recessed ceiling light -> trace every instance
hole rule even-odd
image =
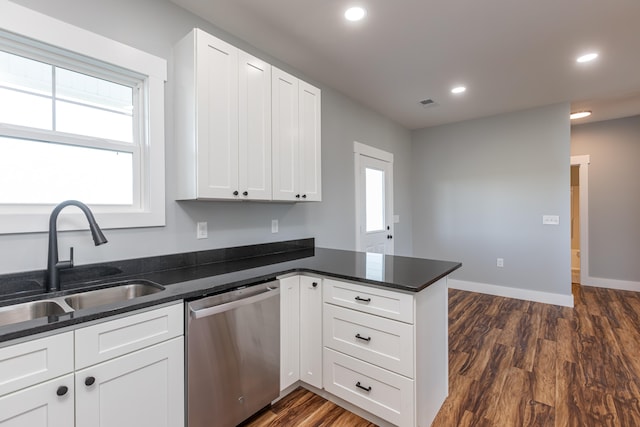
[[[456,94],[460,94],[465,92],[466,91],[466,87],[462,86],[457,86],[451,89],[451,93]]]
[[[589,62],[594,60],[598,57],[598,53],[594,53],[589,53],[581,56],[576,59],[576,60],[578,63],[582,63]]]
[[[572,120],[584,118],[589,116],[593,113],[590,111],[581,111],[579,112],[575,112],[570,114],[570,119]]]
[[[362,20],[366,15],[366,13],[367,13],[365,9],[361,7],[351,7],[345,11],[344,15],[346,19],[353,22]]]

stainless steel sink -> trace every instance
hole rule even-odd
[[[65,315],[77,310],[126,301],[139,297],[156,293],[166,288],[148,280],[127,280],[125,281],[111,283],[100,289],[81,292],[65,296],[0,307],[0,327],[16,323],[42,318]]]
[[[63,301],[75,310],[89,308],[109,304],[126,301],[139,297],[156,293],[164,290],[164,287],[148,281],[126,281],[106,288],[90,291],[82,292],[65,297]]]
[[[66,314],[69,310],[65,310],[61,305],[51,300],[42,300],[40,301],[36,301],[14,305],[4,307],[0,307],[0,326],[12,324],[30,320],[52,316],[58,316]]]

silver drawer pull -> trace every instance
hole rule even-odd
[[[368,342],[372,341],[371,340],[371,337],[362,337],[358,332],[355,336],[355,338]]]
[[[356,296],[355,299],[356,301],[368,303],[371,302],[371,298],[361,298],[360,296]]]
[[[371,392],[372,388],[371,386],[367,387],[362,386],[360,382],[357,382],[355,386],[367,392]]]

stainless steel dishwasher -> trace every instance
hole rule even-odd
[[[269,404],[279,396],[280,358],[280,318],[279,283],[275,281],[204,298],[188,303],[185,313],[187,326],[186,337],[187,345],[187,427],[230,427],[235,426]]]

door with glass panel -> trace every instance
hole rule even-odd
[[[367,252],[390,254],[394,253],[393,236],[393,208],[392,185],[392,163],[363,155],[361,155],[359,165],[359,184],[358,195],[361,208],[359,210],[361,217],[359,222],[360,226],[360,246],[359,250]]]

